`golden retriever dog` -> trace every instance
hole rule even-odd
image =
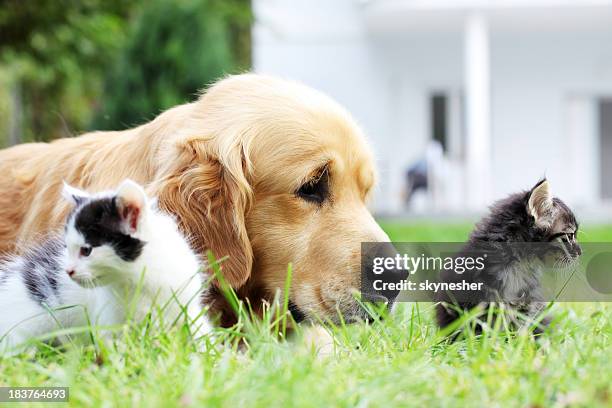
[[[64,181],[92,192],[113,188],[128,177],[146,186],[148,193],[159,198],[159,207],[173,214],[197,251],[211,250],[217,258],[223,257],[222,270],[227,282],[256,309],[284,287],[289,263],[293,264],[293,277],[289,295],[291,310],[297,320],[329,319],[336,322],[341,314],[348,322],[366,317],[353,296],[360,285],[360,242],[389,240],[366,208],[366,201],[375,183],[375,172],[372,155],[360,130],[347,111],[325,95],[298,83],[254,74],[227,77],[213,85],[197,101],[169,109],[150,122],[129,130],[112,132],[95,132],[47,143],[23,144],[0,151],[0,252],[10,252],[29,244],[61,225],[69,209],[59,195]],[[220,312],[222,325],[232,324],[233,315],[215,289],[211,297],[212,309]]]

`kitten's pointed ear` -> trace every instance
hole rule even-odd
[[[528,202],[528,213],[533,216],[537,223],[550,214],[553,207],[553,199],[547,179],[543,179],[534,186],[531,191]]]
[[[86,192],[68,184],[64,180],[62,192],[62,196],[67,200],[75,205],[79,205],[88,198],[91,196]]]
[[[116,203],[118,211],[127,232],[132,233],[138,231],[146,214],[147,206],[147,198],[144,189],[138,184],[131,180],[127,179],[118,188],[116,196]]]

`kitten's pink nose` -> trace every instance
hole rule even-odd
[[[74,276],[75,272],[74,269],[70,269],[68,270],[67,271],[67,272],[70,277]]]

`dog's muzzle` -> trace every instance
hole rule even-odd
[[[399,290],[374,290],[374,281],[382,279],[386,282],[391,282],[398,283],[406,278],[408,274],[406,270],[394,270],[386,269],[383,274],[376,274],[374,270],[374,258],[395,258],[398,253],[393,244],[389,242],[376,244],[365,253],[362,254],[361,292],[363,300],[376,304],[385,303],[390,310],[399,294]]]

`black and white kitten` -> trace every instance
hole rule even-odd
[[[546,263],[571,264],[581,255],[581,249],[576,240],[578,224],[572,211],[565,203],[551,194],[548,180],[542,179],[530,190],[514,194],[493,204],[488,215],[477,224],[466,245],[458,256],[469,256],[488,255],[484,269],[458,274],[451,270],[441,272],[441,280],[447,282],[458,282],[462,280],[482,284],[482,291],[446,292],[437,294],[436,314],[439,327],[446,327],[460,317],[460,312],[469,310],[479,305],[484,305],[485,314],[491,301],[500,300],[496,305],[509,311],[509,317],[515,327],[523,327],[540,319],[533,332],[538,333],[550,323],[549,317],[540,315],[545,306],[540,289],[540,275]]]
[[[181,233],[172,217],[159,211],[148,200],[143,189],[136,183],[126,179],[116,191],[92,195],[65,184],[62,194],[75,205],[67,220],[64,234],[50,239],[20,256],[15,256],[0,265],[0,353],[11,350],[30,339],[64,328],[84,327],[90,325],[110,326],[125,322],[128,317],[139,321],[150,313],[168,323],[187,320],[196,330],[196,337],[210,332],[210,325],[200,306],[203,281],[200,262]]]

